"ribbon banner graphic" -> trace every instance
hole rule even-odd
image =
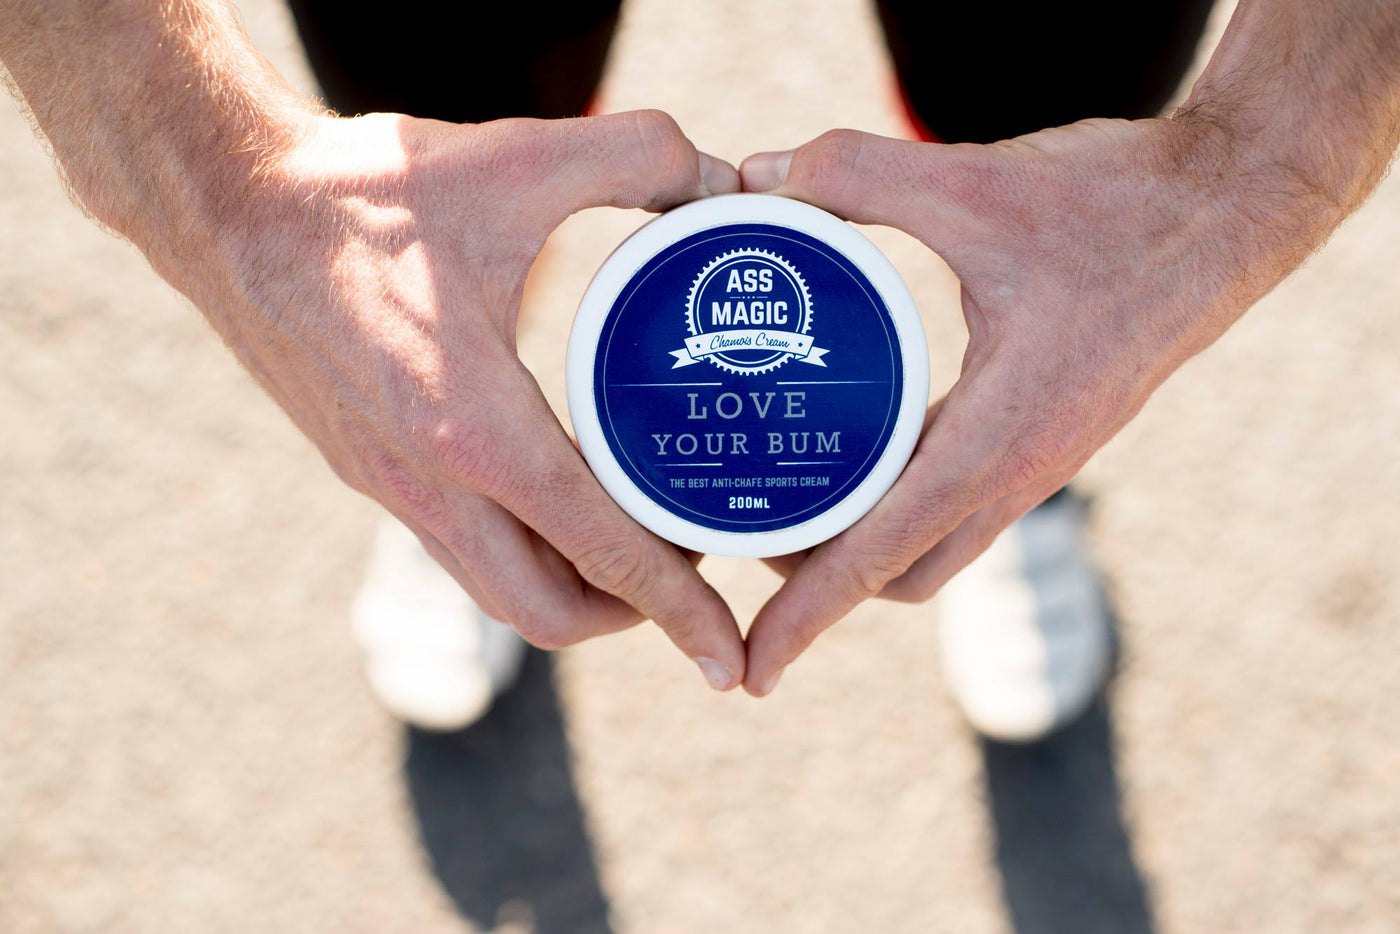
[[[672,369],[691,365],[708,356],[737,350],[772,351],[784,353],[809,364],[826,367],[822,358],[830,349],[812,346],[813,337],[793,332],[777,331],[762,329],[743,329],[707,333],[687,339],[683,348],[669,352],[676,360]]]

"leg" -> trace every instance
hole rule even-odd
[[[922,132],[944,142],[992,142],[1091,117],[1143,118],[1157,115],[1175,91],[1190,64],[1215,0],[1145,0],[1136,4],[1114,0],[1080,0],[1074,3],[1000,4],[956,0],[936,4],[916,0],[877,0],[877,6],[908,108]]]
[[[456,122],[481,122],[511,116],[551,118],[580,115],[586,110],[597,87],[614,32],[621,0],[579,0],[538,3],[440,4],[409,0],[389,7],[337,0],[291,0],[290,5],[313,69],[331,106],[345,114],[392,111]]]
[[[1142,118],[1157,115],[1180,84],[1202,34],[1213,0],[1145,0],[1139,5],[1110,0],[1024,6],[1014,11],[987,3],[876,0],[911,120],[925,140],[989,143],[1090,117]],[[1085,543],[1083,505],[1063,489],[1001,534],[988,551],[951,580],[940,595],[940,638],[946,682],[969,720],[983,735],[1005,741],[1036,741],[1075,720],[1090,704],[1111,672],[1112,615]]]

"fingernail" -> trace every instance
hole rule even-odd
[[[776,687],[785,669],[781,668],[771,675],[761,688],[759,696],[762,697],[768,696]]]
[[[710,686],[718,691],[724,691],[731,687],[734,681],[732,674],[724,665],[713,659],[706,657],[698,657],[694,659]]]
[[[780,187],[785,181],[793,156],[793,150],[783,152],[758,153],[745,160],[741,171],[745,189],[754,192],[768,191]]]
[[[738,178],[732,166],[703,152],[698,152],[699,171],[703,188],[706,195],[732,193],[738,189]]]

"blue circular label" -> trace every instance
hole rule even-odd
[[[893,319],[877,290],[850,260],[820,240],[786,227],[762,224],[735,224],[705,230],[676,242],[646,263],[625,285],[608,311],[596,350],[593,391],[603,436],[624,473],[655,503],[688,522],[725,532],[765,532],[792,527],[822,514],[855,490],[879,460],[895,429],[903,386],[903,362]]]

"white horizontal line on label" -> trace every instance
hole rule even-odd
[[[837,464],[842,462],[837,460],[823,460],[821,461],[802,461],[776,462],[776,466],[822,465]]]
[[[725,466],[720,462],[670,462],[661,464],[661,466],[680,467],[686,467]]]
[[[776,381],[775,385],[838,385],[861,384],[885,384],[891,382],[888,380],[817,380],[813,381]]]
[[[674,383],[654,382],[652,383],[614,383],[613,386],[618,387],[666,387],[670,386],[677,387],[714,387],[723,385],[723,383],[717,382],[692,382]]]

